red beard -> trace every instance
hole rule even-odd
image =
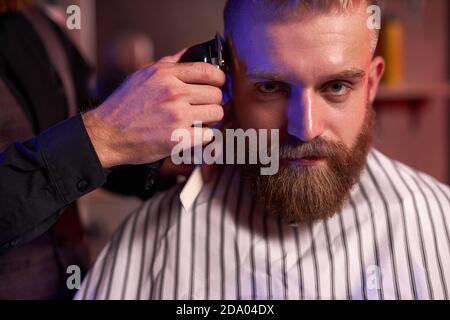
[[[259,174],[259,166],[245,166],[244,174],[253,184],[256,196],[265,206],[270,213],[291,223],[310,222],[331,217],[342,209],[344,202],[349,196],[351,189],[357,181],[366,163],[367,156],[372,142],[375,113],[372,107],[368,106],[363,126],[354,146],[350,149],[338,142],[332,142],[319,138],[306,143],[286,144],[280,148],[280,159],[282,164],[284,159],[298,159],[308,157],[316,157],[324,159],[323,163],[313,166],[299,166],[281,165],[278,173],[273,176],[263,176]]]

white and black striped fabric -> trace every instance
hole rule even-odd
[[[102,253],[77,293],[76,299],[211,299],[215,300],[240,299],[448,299],[450,294],[450,189],[432,178],[386,157],[373,149],[368,157],[368,163],[343,210],[328,220],[295,227],[284,224],[265,213],[255,201],[249,188],[240,177],[238,170],[228,166],[215,180],[205,185],[189,211],[185,211],[180,204],[179,196],[182,185],[156,196],[146,203],[125,222]]]

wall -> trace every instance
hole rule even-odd
[[[431,97],[415,120],[406,108],[386,108],[379,112],[377,122],[378,126],[376,146],[382,151],[392,157],[406,163],[435,177],[442,181],[450,182],[449,161],[449,119],[450,107],[445,98]],[[405,36],[405,72],[404,77],[406,85],[431,86],[448,81],[447,69],[448,57],[447,40],[449,36],[448,11],[449,2],[444,0],[422,1],[395,0],[386,2],[385,14],[393,13],[399,16],[402,20],[406,29]],[[412,7],[412,3],[418,3],[418,8]]]
[[[103,48],[115,35],[129,30],[133,31],[138,30],[146,33],[154,40],[156,52],[156,58],[175,53],[185,47],[208,40],[214,36],[216,31],[223,31],[222,10],[226,0],[191,0],[187,1],[173,0],[158,1],[138,0],[97,0],[97,32],[99,48]]]

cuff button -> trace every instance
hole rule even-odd
[[[85,192],[88,188],[89,185],[87,181],[83,180],[80,180],[77,184],[77,189],[81,192]]]

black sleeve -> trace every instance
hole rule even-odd
[[[146,200],[152,197],[156,192],[168,189],[176,183],[176,177],[163,176],[158,171],[159,165],[158,167],[156,162],[155,164],[141,165],[131,165],[119,166],[112,169],[109,173],[106,184],[102,186],[104,189],[117,194],[139,197],[142,200]]]
[[[84,126],[81,115],[78,115],[65,121],[22,144],[18,143],[9,146],[0,156],[0,252],[29,241],[47,231],[58,218],[62,210],[72,202],[84,195],[100,187],[105,183],[107,173],[102,167]]]

